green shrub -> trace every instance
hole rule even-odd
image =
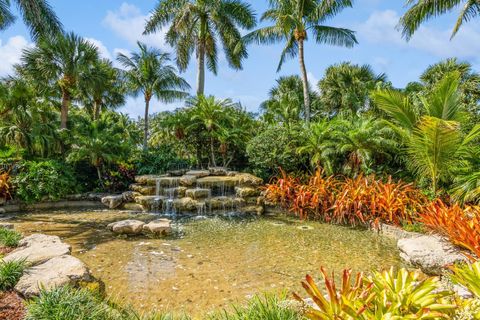
[[[16,191],[17,196],[22,200],[28,203],[44,200],[58,200],[69,194],[74,194],[77,190],[77,184],[73,170],[70,166],[58,161],[51,160],[38,162],[31,161],[24,163],[18,175],[14,177],[13,181]]]
[[[16,260],[12,261],[7,261],[9,262],[0,261],[0,291],[4,291],[11,290],[15,286],[22,275],[26,267],[26,264],[24,260]]]
[[[148,149],[147,151],[143,151],[139,153],[134,161],[137,169],[137,173],[141,175],[148,174],[160,174],[165,173],[169,170],[174,170],[178,168],[185,168],[189,166],[189,162],[185,160],[178,157],[173,147],[164,144],[157,147]]]
[[[23,237],[22,236],[19,232],[0,227],[0,245],[2,245],[8,247],[16,247],[21,239]]]
[[[224,310],[221,312],[211,315],[209,319],[212,320],[249,320],[253,319],[272,320],[294,320],[303,319],[303,318],[298,308],[293,304],[288,303],[286,295],[277,296],[270,294],[266,294],[263,296],[256,295],[250,300],[246,306],[232,306],[233,311]]]
[[[288,127],[277,125],[275,126],[269,126],[256,136],[250,140],[247,146],[247,153],[250,163],[255,174],[266,180],[272,175],[276,173],[280,167],[287,172],[292,172],[297,171],[308,166],[308,161],[305,156],[301,156],[296,151],[301,144],[300,142],[304,134],[303,128],[299,126],[292,126]]]

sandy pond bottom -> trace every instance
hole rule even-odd
[[[255,293],[287,290],[303,293],[300,283],[306,273],[319,276],[319,267],[323,266],[337,273],[348,266],[355,271],[365,271],[401,265],[393,240],[383,238],[371,232],[311,222],[303,222],[281,217],[246,219],[211,218],[205,219],[178,219],[175,224],[175,234],[166,239],[152,239],[145,237],[124,238],[115,236],[105,228],[108,223],[129,218],[147,221],[158,217],[153,215],[137,215],[117,211],[61,212],[57,211],[14,216],[15,228],[25,234],[42,233],[57,235],[73,247],[72,253],[88,265],[95,277],[105,282],[107,292],[114,300],[129,304],[142,311],[153,310],[166,310],[199,315],[237,302],[241,303]]]

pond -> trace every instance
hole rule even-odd
[[[307,273],[318,276],[320,266],[324,266],[329,270],[338,273],[347,266],[355,271],[368,271],[374,269],[382,269],[401,264],[394,241],[377,235],[372,232],[313,222],[304,222],[284,217],[268,217],[244,219],[234,218],[180,218],[174,222],[174,235],[161,239],[138,237],[128,238],[116,236],[106,229],[107,223],[129,218],[147,221],[159,218],[154,215],[101,210],[97,211],[47,212],[18,215],[13,218],[15,228],[26,235],[37,233],[57,235],[72,246],[72,253],[88,265],[94,276],[105,283],[107,294],[115,300],[131,305],[140,310],[166,310],[199,315],[214,309],[228,306],[235,302],[241,303],[256,293],[287,290],[303,293],[300,282]]]

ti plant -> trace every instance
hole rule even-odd
[[[374,319],[381,320],[420,319],[450,319],[456,309],[451,292],[439,290],[439,278],[432,277],[419,281],[419,274],[415,272],[410,272],[405,269],[400,269],[397,273],[393,269],[375,274],[365,278],[362,273],[358,273],[355,282],[351,285],[351,270],[344,270],[340,290],[336,288],[333,277],[329,278],[326,272],[322,267],[321,271],[327,293],[325,297],[313,280],[311,276],[307,276],[302,284],[306,291],[313,300],[316,307],[306,307],[305,315],[308,319],[317,320],[370,320]],[[294,294],[297,300],[303,301],[298,295]]]

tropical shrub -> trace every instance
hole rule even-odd
[[[306,167],[308,161],[306,156],[298,155],[296,151],[301,145],[301,140],[305,135],[304,128],[299,125],[287,127],[279,125],[274,126],[269,126],[264,129],[249,142],[246,149],[247,154],[250,164],[254,170],[254,173],[265,179],[279,172],[279,167],[288,172],[294,172]]]
[[[292,178],[284,173],[280,179],[266,186],[266,199],[273,204],[278,204],[304,219],[311,218],[333,223],[368,226],[382,222],[398,225],[413,222],[415,213],[426,203],[426,199],[419,190],[412,185],[400,181],[395,183],[390,177],[385,181],[377,179],[373,176],[366,177],[361,175],[354,178],[341,179],[331,176],[325,177],[321,171],[317,171],[315,175],[310,178],[306,184],[301,183],[299,179]]]
[[[458,264],[451,267],[452,275],[451,273],[450,278],[453,283],[461,285],[468,289],[476,298],[480,298],[480,260],[470,264]]]
[[[18,246],[19,241],[21,240],[22,236],[19,232],[12,230],[0,227],[0,245],[2,245],[8,247],[14,247]]]
[[[6,291],[11,289],[15,286],[22,275],[26,267],[25,261],[21,260],[15,260],[6,262],[0,259],[0,291]]]
[[[307,307],[306,315],[308,319],[334,320],[338,319],[351,320],[358,319],[362,320],[381,319],[447,319],[454,313],[456,306],[453,302],[452,292],[439,290],[440,279],[436,277],[430,277],[420,281],[420,274],[402,269],[395,273],[392,269],[381,273],[377,272],[367,277],[358,272],[353,285],[351,279],[351,270],[344,270],[340,287],[337,289],[333,274],[330,278],[322,267],[321,272],[328,297],[325,298],[311,276],[307,275],[306,280],[302,284],[308,295],[312,298],[318,309]],[[296,293],[295,296],[297,300],[303,301]]]
[[[144,175],[145,174],[161,174],[165,173],[169,170],[181,168],[186,168],[190,166],[189,162],[179,157],[172,146],[165,144],[163,144],[158,146],[149,148],[148,150],[145,150],[137,155],[133,161],[138,174]]]
[[[133,165],[125,164],[118,164],[120,165],[115,165],[109,170],[104,174],[102,178],[104,186],[104,190],[110,192],[117,192],[127,190],[129,185],[134,182],[136,171]]]
[[[439,199],[427,205],[420,211],[418,220],[430,229],[443,235],[449,238],[451,242],[469,251],[479,257],[480,255],[480,207],[476,206],[468,207],[464,209],[458,204],[448,205]]]
[[[46,199],[51,200],[57,200],[62,198],[69,194],[74,194],[77,190],[76,181],[73,170],[70,166],[64,163],[52,160],[38,162],[30,161],[24,163],[20,169],[20,172],[14,177],[13,182],[16,191],[16,195],[22,200],[29,203]]]

